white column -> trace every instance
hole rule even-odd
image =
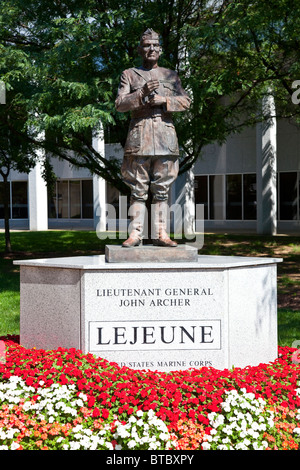
[[[172,204],[171,209],[173,210],[175,219],[173,229],[179,228],[180,222],[181,220],[182,224],[181,228],[182,230],[182,235],[187,236],[195,234],[195,212],[194,189],[194,172],[192,168],[186,172],[178,177],[172,187]]]
[[[257,124],[257,215],[257,234],[275,235],[277,232],[277,189],[276,185],[277,175],[277,127],[275,115],[275,103],[272,95],[268,95],[262,100],[263,111],[268,117],[265,122]]]
[[[94,207],[94,229],[98,232],[102,232],[106,231],[106,181],[102,178],[97,175],[93,175],[93,180]],[[103,130],[99,130],[99,131],[93,138],[93,147],[101,156],[105,157],[105,149],[104,134]]]
[[[193,235],[195,232],[195,206],[194,187],[195,183],[194,178],[194,172],[192,168],[186,172],[186,182],[185,203],[184,210],[185,224],[184,229],[186,231],[185,235]]]
[[[42,151],[41,154],[34,168],[30,172],[28,176],[28,187],[29,209],[29,229],[32,231],[41,231],[48,230],[48,205],[47,186],[42,176],[42,168],[44,156]]]

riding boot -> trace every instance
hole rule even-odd
[[[135,201],[137,200],[131,200],[129,211],[129,215],[131,220],[129,227],[129,236],[127,240],[123,242],[122,247],[131,247],[138,246],[142,243],[143,235],[144,223],[145,213],[146,207],[145,202]]]
[[[168,205],[167,201],[157,201],[153,203],[152,212],[152,216],[154,220],[152,220],[152,225],[154,232],[152,236],[152,241],[155,246],[175,247],[178,246],[176,242],[170,239],[167,232]]]

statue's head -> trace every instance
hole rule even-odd
[[[159,41],[159,34],[154,31],[150,27],[141,35],[140,42],[138,49],[138,53],[142,56],[143,63],[147,62],[148,63],[153,64],[157,63],[162,51]]]

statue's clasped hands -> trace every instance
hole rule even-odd
[[[143,90],[143,95],[144,97],[149,96],[149,102],[151,106],[158,106],[162,105],[166,103],[166,98],[163,96],[158,95],[155,91],[159,88],[159,81],[154,79],[147,82],[143,87],[142,92]]]

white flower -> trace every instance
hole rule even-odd
[[[128,431],[126,430],[125,426],[118,426],[116,434],[120,437],[123,438],[129,437],[130,435]]]
[[[20,444],[16,442],[14,442],[12,443],[10,448],[12,449],[10,450],[17,450],[20,446]]]
[[[245,393],[245,398],[252,400],[256,399],[255,398],[255,397],[254,393]]]
[[[78,396],[78,397],[84,401],[87,401],[87,395],[83,394],[85,393],[80,392]]]
[[[259,438],[259,434],[258,432],[253,430],[254,429],[249,429],[248,432],[248,434],[254,438],[254,439],[258,439]]]
[[[155,441],[153,442],[151,442],[149,446],[149,450],[157,450],[159,447],[159,443]]]
[[[70,442],[70,450],[79,450],[80,448],[80,443],[78,442]]]
[[[155,414],[153,410],[151,408],[148,412],[148,418],[150,419],[156,416],[155,415]]]
[[[229,426],[223,426],[225,427],[221,430],[227,434],[231,435],[232,433],[232,428]]]
[[[231,406],[226,402],[225,402],[221,403],[221,405],[222,409],[226,412],[230,412],[231,408]]]
[[[241,443],[237,443],[235,447],[236,450],[248,450],[248,448],[245,444],[244,442],[239,442]]]
[[[133,415],[131,416],[130,417],[128,421],[130,423],[135,423],[137,421],[135,417]]]
[[[169,435],[166,433],[162,433],[164,432],[160,433],[159,438],[160,439],[164,441],[167,441],[169,439]]]
[[[211,447],[209,443],[207,442],[203,442],[201,447],[202,447],[203,450],[210,450]]]
[[[225,444],[229,444],[230,442],[229,438],[224,438],[223,440],[222,438],[222,443]]]
[[[73,432],[77,433],[78,432],[82,431],[83,427],[81,424],[76,425],[73,429]]]
[[[128,447],[131,449],[135,448],[137,444],[135,440],[133,439],[131,439],[128,443]]]
[[[217,448],[217,450],[228,450],[227,446],[225,445],[219,445]]]
[[[217,428],[218,427],[224,424],[225,417],[221,414],[217,416],[213,423],[213,427]]]

